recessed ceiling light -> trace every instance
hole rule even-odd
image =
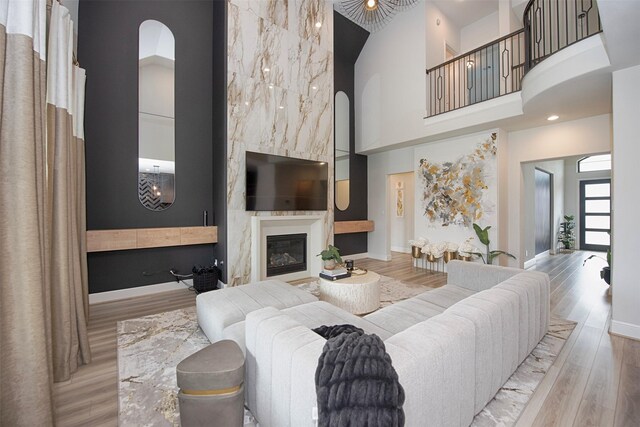
[[[245,105],[248,106],[249,104],[249,102],[245,102]]]
[[[321,22],[316,22],[315,25],[316,28],[321,28],[322,24]]]
[[[279,109],[284,109],[284,106],[279,106]]]
[[[273,85],[269,85],[269,88],[272,89],[275,87]]]
[[[270,68],[266,67],[262,70],[265,72],[269,72],[270,70]]]
[[[557,115],[551,115],[546,119],[549,121],[554,121],[558,119],[560,117]]]
[[[314,90],[317,90],[317,86],[312,86],[313,91]]]

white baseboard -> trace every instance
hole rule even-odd
[[[346,255],[342,256],[343,260],[346,259],[358,260],[359,259],[369,258],[370,257],[368,253],[360,253],[358,254],[354,254]]]
[[[619,321],[611,320],[610,332],[613,334],[629,338],[636,340],[640,340],[640,325],[637,325]]]
[[[411,248],[396,246],[391,246],[390,250],[394,252],[407,253],[411,253]]]
[[[373,259],[385,261],[389,261],[392,259],[390,255],[384,254],[385,255],[381,254],[368,253],[368,257]]]
[[[111,291],[89,294],[89,303],[92,304],[119,300],[134,297],[159,293],[181,289],[185,289],[187,287],[184,283],[172,281],[165,283],[149,285],[132,288]],[[192,279],[188,279],[183,281],[191,286],[192,284]]]
[[[541,253],[536,255],[535,258],[536,260],[548,257],[550,254],[550,250],[547,250]]]
[[[528,269],[536,265],[537,261],[535,258],[529,260],[524,262],[524,269]]]

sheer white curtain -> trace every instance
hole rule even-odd
[[[52,4],[49,37],[47,42],[47,0],[0,0],[0,351],[0,425],[44,426],[53,424],[52,381],[68,379],[79,363],[87,363],[90,358],[86,331],[87,301],[84,194],[84,145],[81,125],[84,90],[84,72],[71,64],[72,30],[68,11],[56,3]]]

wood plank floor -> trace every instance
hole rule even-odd
[[[551,256],[537,263],[536,269],[548,273],[551,278],[551,310],[554,315],[578,322],[577,327],[522,414],[517,426],[640,426],[640,342],[626,339],[608,334],[611,307],[606,285],[599,279],[598,272],[601,266],[595,262],[582,266],[586,253],[575,252]],[[89,336],[92,352],[92,363],[82,367],[73,375],[71,381],[54,385],[57,426],[117,426],[117,388],[116,321],[192,306],[195,302],[195,295],[187,289],[114,302],[91,305],[89,325]],[[423,269],[413,267],[410,255],[394,253],[392,261],[381,261],[369,259],[357,260],[355,265],[410,283],[436,288],[446,283],[446,275],[426,273]]]

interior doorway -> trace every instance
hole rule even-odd
[[[552,250],[552,240],[553,231],[552,227],[553,217],[553,175],[544,170],[535,167],[535,256],[539,255]]]
[[[415,238],[414,233],[415,203],[415,176],[414,172],[401,173],[388,175],[388,204],[387,209],[389,221],[389,241],[391,251],[398,252],[409,253],[411,249],[408,241]]]

